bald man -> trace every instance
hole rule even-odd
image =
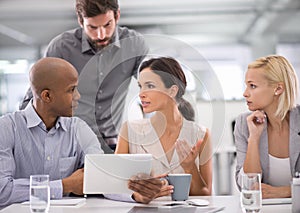
[[[78,78],[77,70],[68,62],[62,59],[49,57],[40,60],[30,69],[30,84],[33,95],[33,99],[24,110],[5,115],[0,118],[0,208],[14,203],[29,200],[29,176],[35,174],[49,174],[50,178],[50,193],[51,199],[58,199],[71,192],[79,195],[83,195],[83,167],[85,154],[89,153],[103,153],[96,135],[85,122],[76,117],[71,117],[79,99],[80,95],[77,90]],[[145,175],[146,179],[140,178],[130,182],[129,187],[139,193],[135,198],[137,202],[149,203],[161,189],[162,185],[161,181],[157,178],[153,178],[147,179],[150,177]],[[105,195],[110,198],[125,201],[132,201],[131,196]]]
[[[77,72],[73,66],[68,62],[62,59],[56,58],[43,58],[36,63],[30,70],[30,83],[33,94],[33,100],[24,110],[5,115],[0,118],[0,136],[1,140],[0,145],[0,206],[5,206],[17,202],[21,202],[29,199],[29,176],[35,174],[49,174],[50,178],[50,193],[51,199],[58,199],[67,193],[82,194],[83,180],[83,171],[84,155],[87,153],[103,153],[100,147],[97,137],[85,122],[80,119],[75,117],[71,117],[79,99],[80,95],[77,90],[78,79]]]

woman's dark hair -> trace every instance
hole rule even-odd
[[[119,7],[118,0],[76,0],[76,12],[81,24],[83,24],[83,17],[93,17],[101,14],[105,14],[110,10],[112,10],[114,13],[115,18],[117,18],[117,14]]]
[[[182,97],[184,95],[186,87],[187,82],[186,81],[185,75],[180,65],[175,59],[168,57],[161,57],[159,58],[153,58],[142,63],[139,69],[139,72],[146,68],[150,68],[155,74],[159,75],[166,88],[169,88],[174,85],[177,85],[179,89],[177,94],[175,98],[177,103],[178,103],[178,108],[181,113],[184,117],[184,118],[188,120],[193,121],[195,120],[195,113],[193,108],[191,104]]]

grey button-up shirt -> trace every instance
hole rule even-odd
[[[136,76],[138,67],[149,50],[142,36],[136,32],[125,27],[121,27],[117,26],[114,36],[110,45],[97,52],[94,51],[90,45],[81,27],[70,31],[65,32],[53,39],[50,43],[46,51],[45,56],[56,57],[62,58],[70,62],[77,70],[79,74],[79,84],[78,89],[81,95],[78,108],[74,115],[84,119],[88,124],[99,137],[109,138],[117,136],[121,125],[123,112],[125,105],[125,101],[128,89],[132,76]],[[27,99],[31,97],[28,92]]]

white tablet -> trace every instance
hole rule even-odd
[[[150,154],[87,154],[85,157],[84,173],[84,177],[83,190],[84,194],[91,194],[114,193],[131,193],[133,192],[127,188],[128,180],[134,175],[139,173],[143,173],[150,174],[151,169],[152,155]]]

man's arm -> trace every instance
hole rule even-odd
[[[13,149],[5,144],[6,140],[2,140],[0,144],[0,202],[0,206],[5,206],[9,205],[13,203],[21,202],[29,200],[29,190],[30,186],[29,182],[29,177],[19,178],[15,179],[14,175],[16,172],[16,167],[13,153]],[[53,181],[50,181],[50,194],[51,198],[58,199],[62,197],[62,184],[61,180],[57,180]],[[3,135],[0,133],[1,137]]]
[[[74,116],[73,120],[77,127],[75,133],[76,140],[77,140],[80,145],[80,146],[82,149],[84,154],[102,154],[104,153],[102,149],[101,148],[100,142],[97,137],[96,135],[86,122],[79,118],[75,117]]]
[[[29,179],[20,179],[14,180],[12,175],[14,170],[15,170],[15,165],[13,160],[11,151],[8,149],[3,149],[1,146],[0,151],[0,206],[6,206],[12,203],[26,201],[24,200],[28,200],[29,196]]]
[[[17,202],[21,202],[29,200],[29,175],[22,174],[18,174],[16,179],[16,161],[14,153],[16,140],[14,132],[16,127],[9,116],[0,118],[0,126],[6,128],[0,128],[0,136],[1,140],[0,145],[0,206],[6,206]],[[61,180],[50,181],[51,195],[52,198],[58,198],[62,197],[62,187]],[[28,168],[25,168],[25,170],[30,171],[30,164],[28,164]],[[18,156],[19,158],[18,160],[27,160],[21,158],[23,156]],[[39,163],[39,161],[36,162]]]
[[[1,137],[0,146],[0,206],[5,206],[10,204],[14,202],[20,202],[28,199],[29,195],[29,179],[24,179],[14,180],[13,174],[14,176],[16,169],[16,167],[13,152],[15,142],[14,135],[14,124],[12,121],[11,117],[7,115],[1,118],[0,119],[0,139]]]
[[[62,179],[63,194],[73,193],[77,195],[83,195],[83,186],[84,168],[76,170],[73,174],[72,173],[69,177]]]

